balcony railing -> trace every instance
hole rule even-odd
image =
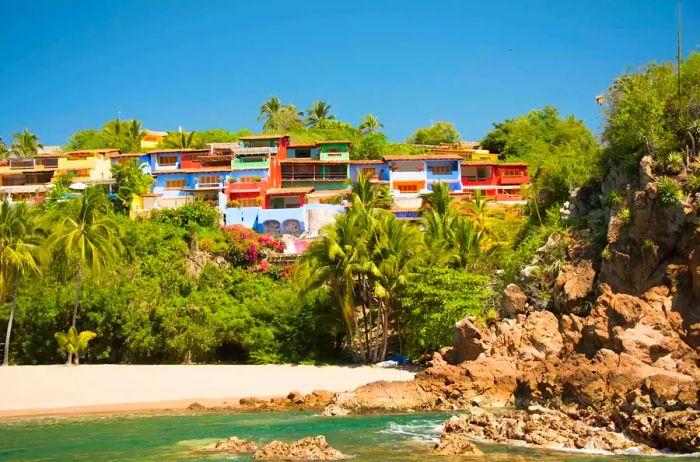
[[[41,165],[42,165],[47,168],[58,168],[58,158],[45,158],[40,160]]]
[[[223,188],[222,184],[219,182],[215,182],[217,183],[199,183],[196,185],[196,189],[202,189],[219,188]]]
[[[288,173],[282,172],[282,180],[285,181],[343,181],[347,180],[347,174],[334,174],[330,173],[326,174],[318,173]]]
[[[269,155],[277,152],[277,148],[269,147],[235,147],[237,148],[232,148],[232,152],[236,155],[243,155],[241,156],[250,155]]]
[[[27,159],[23,158],[10,158],[9,161],[9,167],[12,169],[21,169],[34,168],[35,164],[35,159],[31,158]]]

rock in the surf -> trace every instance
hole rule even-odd
[[[434,453],[440,455],[463,455],[474,456],[483,454],[471,441],[468,436],[462,433],[443,433],[440,438],[440,441],[434,446]]]
[[[309,437],[289,443],[274,441],[264,446],[256,452],[253,457],[254,459],[271,460],[290,460],[294,461],[321,460],[341,460],[347,458],[344,454],[328,445],[324,436],[317,436],[315,437]]]
[[[251,453],[257,451],[257,446],[253,441],[241,439],[235,436],[233,436],[218,441],[202,449],[206,451],[229,453],[233,454],[242,453]]]

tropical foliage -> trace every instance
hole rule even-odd
[[[13,142],[10,150],[10,154],[17,157],[33,157],[37,155],[38,150],[44,146],[40,143],[37,135],[32,133],[26,128],[20,132],[13,134]]]
[[[367,114],[363,116],[363,122],[359,125],[359,129],[364,135],[368,135],[376,132],[384,126],[379,120],[378,118],[371,114]]]
[[[68,359],[67,362],[68,365],[72,364],[79,365],[79,360],[80,356],[87,348],[90,341],[97,337],[97,334],[91,331],[86,331],[78,332],[74,326],[71,326],[67,333],[57,332],[55,335],[56,340],[60,348],[65,352]]]
[[[443,143],[454,143],[458,141],[460,136],[452,123],[442,121],[432,122],[431,127],[420,128],[411,135],[407,141],[408,143],[420,145],[437,145]]]
[[[331,114],[331,106],[325,102],[320,100],[318,101],[314,101],[312,105],[307,111],[306,125],[309,127],[320,126],[327,121],[334,120],[335,116]]]

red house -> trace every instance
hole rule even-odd
[[[463,192],[471,196],[475,191],[480,190],[484,196],[500,201],[523,201],[522,186],[532,183],[527,171],[527,163],[511,162],[501,163],[490,161],[482,161],[472,162],[464,161],[461,166],[462,176],[461,180]]]

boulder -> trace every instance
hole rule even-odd
[[[251,453],[257,451],[257,446],[253,441],[241,439],[235,436],[233,436],[218,441],[201,449],[205,451],[219,452],[232,454],[245,453]]]
[[[490,333],[487,329],[477,326],[474,322],[473,318],[467,317],[457,322],[454,327],[453,332],[453,349],[456,356],[455,359],[457,363],[473,360],[490,350]]]
[[[201,404],[197,402],[194,402],[187,406],[187,411],[198,412],[205,411],[206,407]]]
[[[483,454],[471,441],[467,435],[454,433],[443,433],[440,438],[439,442],[434,446],[434,453],[439,455],[479,456]]]
[[[689,453],[700,452],[700,410],[684,410],[673,412],[660,412],[640,413],[632,416],[630,422],[625,430],[625,434],[636,441],[640,441],[651,446],[681,453]]]
[[[289,443],[285,443],[278,441],[274,441],[264,446],[254,453],[253,459],[272,460],[297,460],[301,461],[318,460],[341,460],[347,458],[344,454],[328,445],[324,436],[318,436],[314,437],[309,437]]]
[[[512,318],[519,314],[523,314],[526,312],[527,300],[527,296],[517,284],[509,284],[505,290],[501,302],[501,309],[504,316]]]
[[[292,403],[297,405],[304,404],[305,398],[303,394],[301,392],[297,391],[293,391],[288,394],[286,398]]]
[[[325,417],[340,416],[345,416],[351,413],[350,411],[336,404],[330,404],[324,408],[321,415]]]
[[[589,298],[593,291],[596,273],[590,260],[583,260],[575,265],[569,264],[565,265],[558,275],[555,282],[553,292],[553,299],[556,310],[560,313],[572,313],[580,315],[585,314],[584,301]]]
[[[425,409],[430,409],[434,403],[436,398],[433,394],[426,392],[421,386],[420,381],[379,381],[362,386],[351,392],[337,394],[334,404],[353,412],[394,411],[403,411]]]

